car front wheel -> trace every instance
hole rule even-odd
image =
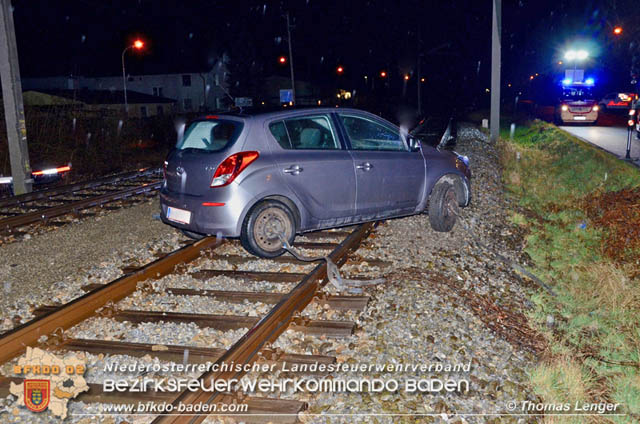
[[[432,229],[439,232],[448,232],[452,230],[457,220],[457,216],[459,212],[459,205],[454,186],[450,182],[444,181],[440,181],[435,186],[429,199],[429,207],[428,209],[429,219]]]
[[[295,221],[293,213],[288,207],[281,203],[276,201],[268,200],[259,203],[252,208],[245,219],[242,227],[241,236],[241,243],[248,252],[254,255],[265,258],[272,258],[282,255],[285,251],[282,247],[281,235],[292,245],[295,237]]]

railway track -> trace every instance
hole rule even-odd
[[[123,200],[142,195],[150,195],[160,188],[162,183],[161,169],[150,168],[136,171],[118,174],[94,180],[77,183],[10,197],[0,198],[0,233],[15,233],[19,227],[40,223],[53,224],[54,219],[65,215],[72,214],[76,217],[80,217],[83,210],[94,207],[102,207],[109,203]],[[55,224],[63,225],[64,221]]]
[[[107,284],[91,284],[84,287],[86,294],[64,305],[42,305],[34,310],[34,319],[0,336],[0,363],[6,363],[23,354],[27,346],[35,346],[60,354],[70,351],[78,351],[98,355],[127,355],[177,363],[252,364],[270,364],[278,368],[283,364],[331,364],[337,362],[335,356],[289,353],[273,347],[276,340],[288,329],[313,337],[337,339],[351,335],[356,327],[352,320],[325,319],[322,315],[325,311],[346,311],[357,314],[364,310],[369,296],[338,293],[324,289],[328,282],[326,263],[302,262],[288,255],[270,261],[242,255],[237,242],[221,241],[211,236],[187,245],[138,269],[123,269],[123,276]],[[308,407],[303,401],[246,395],[238,391],[186,391],[170,393],[136,393],[104,392],[101,384],[90,384],[90,390],[76,398],[87,403],[137,404],[141,402],[164,402],[174,405],[230,405],[242,403],[249,409],[241,412],[241,420],[248,422],[296,422],[298,413]],[[77,337],[89,331],[101,335],[101,330],[86,330],[102,319],[133,327],[139,326],[185,324],[199,328],[218,331],[217,337],[224,339],[228,331],[236,335],[228,347],[222,348],[214,343],[178,344],[129,338],[122,340]],[[372,222],[355,227],[350,231],[323,231],[307,234],[294,247],[315,254],[327,255],[339,268],[348,263],[349,268],[362,262],[363,258],[354,253],[376,226]],[[217,381],[242,378],[247,368],[241,370],[212,367],[198,377],[206,387]],[[206,419],[205,415],[164,414],[155,418],[154,423],[198,423]],[[203,313],[190,305],[215,303],[230,310]],[[7,396],[10,382],[21,383],[21,378],[15,377],[0,377],[0,396]],[[144,308],[154,296],[168,306],[159,310]],[[320,311],[315,318],[302,315],[312,304]],[[368,265],[384,267],[387,262],[366,258]],[[217,287],[217,280],[225,280],[226,288]],[[194,288],[189,280],[203,283]],[[258,265],[272,269],[257,271]],[[180,281],[187,281],[186,286],[180,287]],[[243,313],[237,313],[238,308],[245,308]],[[364,278],[351,274],[352,279]]]

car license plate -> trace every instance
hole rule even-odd
[[[574,116],[574,120],[586,120],[586,117],[584,116]]]
[[[181,223],[186,224],[190,223],[191,216],[191,212],[186,210],[170,207],[168,207],[167,212],[167,219],[172,221]]]

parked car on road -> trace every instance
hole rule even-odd
[[[629,93],[617,93],[609,93],[598,102],[600,108],[604,110],[609,109],[628,109],[633,98],[633,94]]]
[[[368,221],[410,215],[428,211],[431,225],[436,231],[450,231],[456,223],[458,207],[469,204],[471,174],[466,157],[425,145],[411,135],[403,135],[398,127],[375,115],[356,109],[319,108],[251,114],[224,114],[204,116],[192,122],[165,162],[165,180],[160,192],[162,220],[191,236],[214,235],[239,238],[246,251],[261,257],[274,257],[284,253],[280,236],[293,243],[296,234]]]

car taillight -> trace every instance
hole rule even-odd
[[[166,175],[168,163],[167,161],[164,161],[163,166],[163,177],[166,181]]]
[[[251,163],[259,157],[259,153],[256,151],[249,151],[247,152],[240,152],[232,155],[227,158],[217,167],[210,185],[210,187],[221,187],[229,184]]]

